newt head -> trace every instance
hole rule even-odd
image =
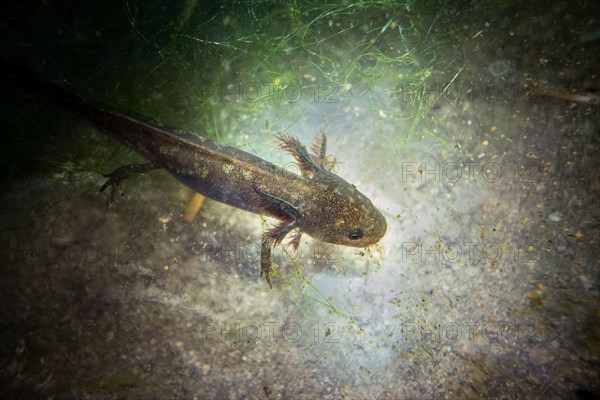
[[[323,171],[314,177],[316,187],[311,196],[316,198],[307,201],[301,211],[301,216],[297,222],[300,229],[312,237],[324,242],[353,247],[367,247],[375,244],[381,240],[387,231],[387,223],[384,216],[371,202],[366,196],[357,190],[355,186],[334,174],[327,171]]]
[[[356,187],[330,171],[334,164],[328,161],[325,155],[326,149],[326,135],[322,132],[317,135],[309,153],[298,139],[285,134],[279,135],[280,147],[294,156],[300,168],[302,175],[310,181],[309,188],[306,193],[302,193],[302,204],[294,210],[287,214],[294,214],[292,226],[316,239],[324,242],[354,247],[368,247],[380,241],[387,231],[387,224],[383,215],[371,202],[365,195],[358,191]],[[273,242],[279,242],[284,226],[292,228],[285,224],[277,228],[268,235],[279,235]],[[298,234],[292,242],[296,248],[300,239]],[[280,209],[285,208],[280,205]]]

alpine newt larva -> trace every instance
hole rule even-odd
[[[331,163],[326,160],[326,136],[318,133],[310,153],[296,138],[283,133],[278,135],[279,147],[293,155],[301,171],[300,176],[237,148],[160,124],[145,118],[92,103],[58,85],[45,81],[34,74],[17,66],[2,62],[2,75],[22,80],[26,86],[51,97],[54,101],[84,117],[97,129],[114,137],[149,160],[151,164],[141,167],[124,167],[107,176],[110,180],[102,187],[115,186],[128,174],[157,168],[164,169],[188,187],[207,197],[241,209],[275,218],[280,222],[263,233],[261,244],[261,273],[270,285],[269,273],[271,269],[270,253],[272,247],[280,244],[285,237],[291,234],[291,243],[294,249],[298,248],[303,233],[323,242],[354,247],[367,247],[378,242],[386,233],[387,225],[383,214],[353,185],[331,172]]]

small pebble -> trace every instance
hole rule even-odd
[[[537,347],[531,349],[527,351],[529,359],[533,364],[538,366],[546,364],[554,360],[554,356],[547,351],[546,349]]]
[[[558,211],[551,213],[548,217],[549,220],[553,222],[558,222],[562,221],[563,217],[564,217],[562,213]]]
[[[509,74],[513,70],[514,64],[513,60],[505,59],[500,59],[491,63],[488,68],[489,72],[496,77],[500,77]]]

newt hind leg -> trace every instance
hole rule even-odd
[[[110,186],[110,203],[112,204],[114,201],[114,195],[117,188],[125,179],[132,175],[136,175],[145,173],[155,169],[159,169],[161,168],[151,163],[144,164],[135,164],[127,165],[120,167],[114,171],[103,176],[109,179],[102,185],[98,192],[103,192],[106,188]]]

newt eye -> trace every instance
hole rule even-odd
[[[361,239],[364,235],[364,233],[359,229],[355,229],[348,232],[348,238],[351,240],[356,240]]]

